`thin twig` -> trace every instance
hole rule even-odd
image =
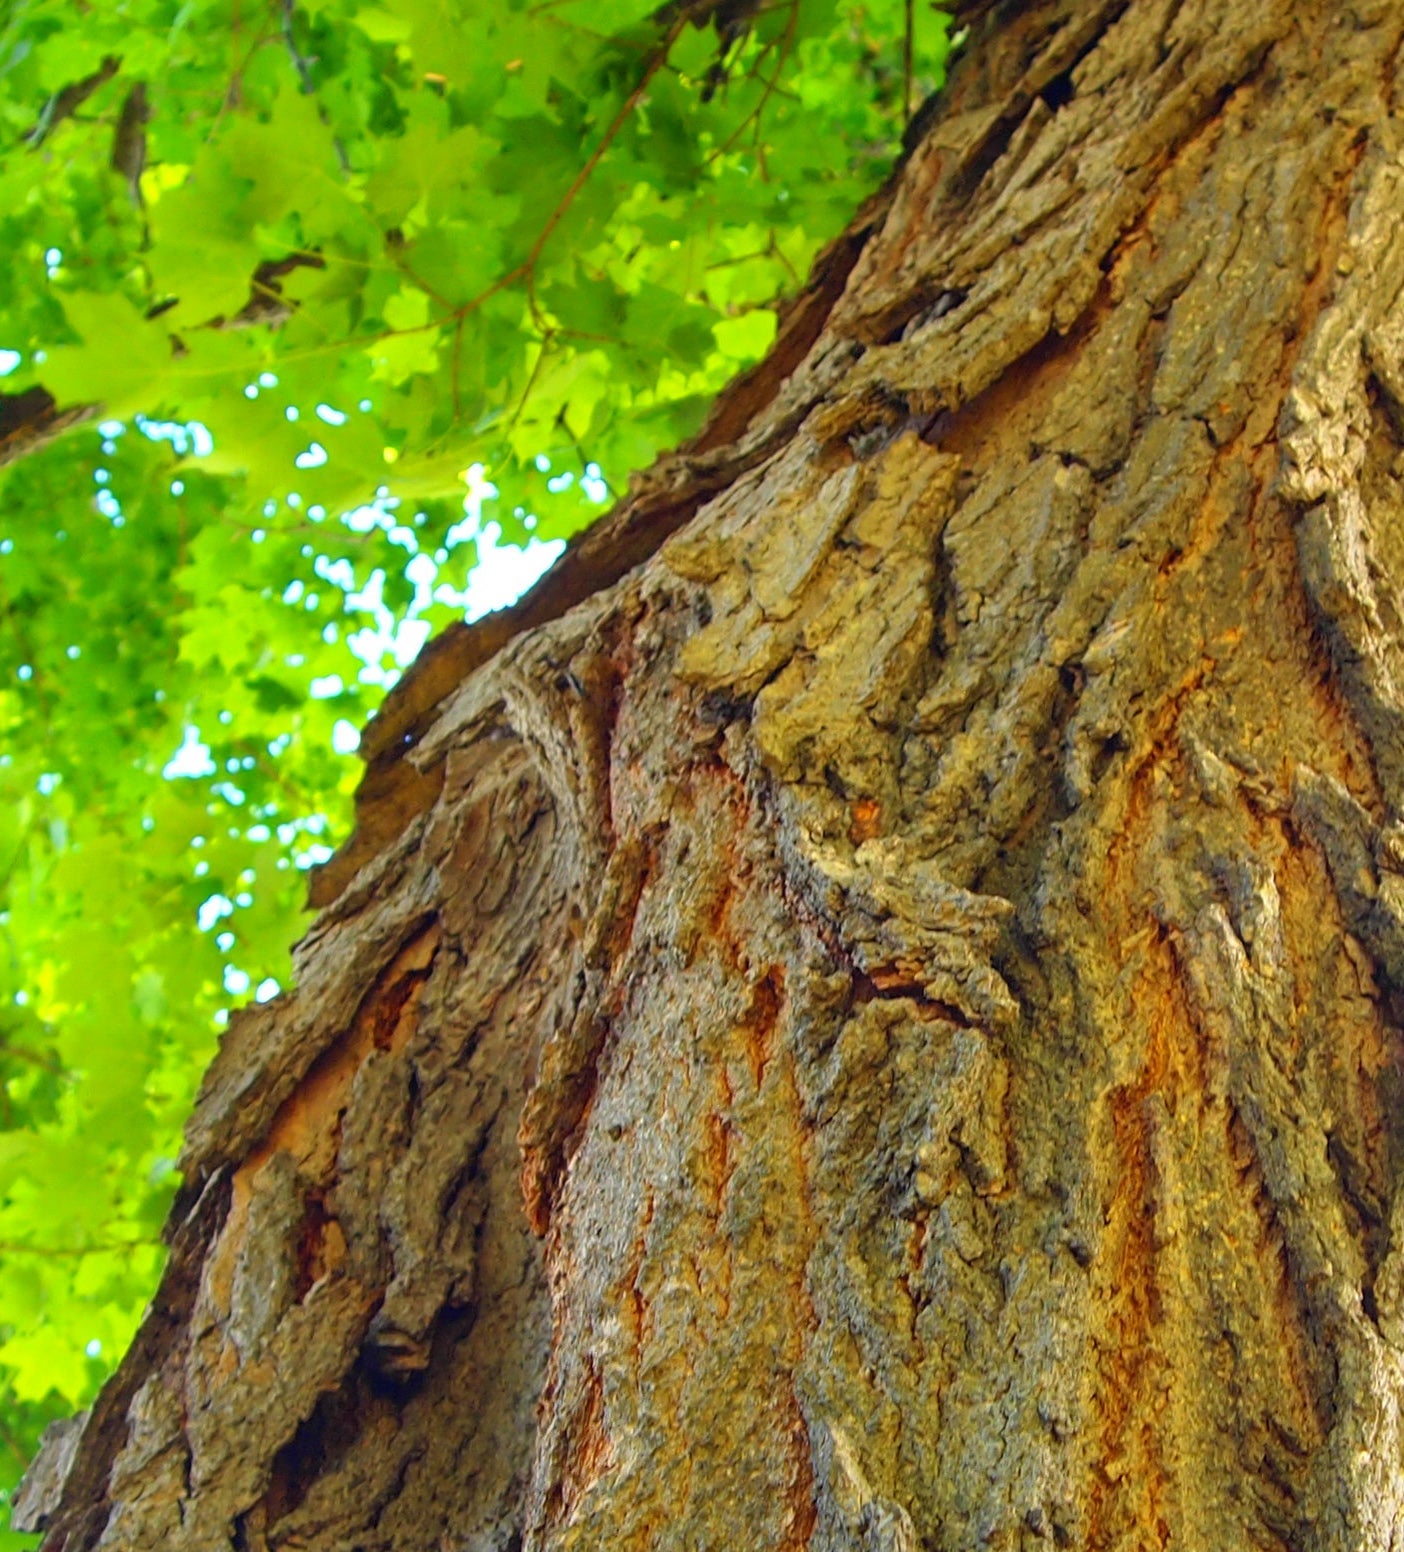
[[[21,1061],[25,1061],[57,1076],[62,1076],[67,1070],[53,1058],[46,1056],[27,1047],[0,1040],[0,1057],[11,1056]]]
[[[0,1414],[0,1439],[22,1468],[27,1468],[31,1462],[31,1456],[22,1446]]]
[[[588,458],[579,439],[567,418],[567,405],[562,405],[555,418],[555,422],[567,435],[580,461],[582,477],[584,475],[587,465],[593,461]],[[619,494],[601,468],[599,478],[600,478],[611,498],[617,500]]]
[[[555,337],[555,330],[549,330],[543,335],[538,353],[517,406],[508,424],[508,430],[516,426],[524,410]]]
[[[627,49],[637,53],[646,53],[648,48],[646,43],[603,33],[579,23],[558,15],[544,14],[542,20],[573,32],[578,33],[604,44],[619,48]],[[537,7],[531,14],[544,11],[546,7]]]
[[[299,77],[303,93],[315,97],[315,88],[310,61],[302,54],[297,45],[294,33],[293,20],[295,0],[282,0],[281,10],[283,35],[286,47]],[[349,157],[339,136],[333,134],[331,138],[343,175],[348,177],[352,171]],[[318,102],[317,109],[319,117],[326,127],[330,127],[326,113]]]
[[[548,241],[640,101],[686,25],[686,14],[674,19],[660,44],[648,60],[638,82],[620,107],[601,139],[546,222],[528,254],[523,267],[530,273]]]
[[[160,1246],[159,1238],[123,1239],[83,1246],[68,1247],[31,1245],[13,1241],[0,1241],[0,1255],[33,1255],[46,1258],[61,1259],[84,1257],[90,1255],[122,1252],[142,1248]]]
[[[794,265],[776,239],[774,229],[770,230],[771,250],[774,255],[784,266],[788,272],[792,281],[798,288],[802,283],[802,279]]]
[[[62,88],[48,99],[36,123],[23,137],[31,151],[37,150],[58,125],[77,111],[91,95],[116,74],[121,62],[118,56],[110,55],[103,58],[98,69],[81,80]]]
[[[759,259],[778,257],[772,232],[770,242],[763,248],[750,253],[714,261],[705,266],[705,272],[710,273],[714,271],[750,263]]]
[[[771,97],[778,93],[780,77],[792,47],[798,20],[798,0],[789,0],[787,25],[782,37],[765,45],[756,59],[752,73],[759,75],[759,67],[769,53],[778,47],[779,51],[774,70],[769,77],[759,76],[764,84],[764,89],[757,104],[735,128],[723,143],[709,154],[706,165],[710,165],[733,147],[747,129],[754,125],[753,141],[763,164],[764,154],[759,145],[760,120]]]
[[[451,365],[451,392],[453,407],[453,418],[456,426],[461,417],[460,381],[461,377],[461,359],[464,328],[464,317],[460,314],[455,320]]]
[[[244,75],[257,52],[273,39],[273,31],[259,32],[250,45],[242,61],[235,64],[223,99],[205,138],[206,143],[212,142],[221,125],[226,114],[241,105]],[[232,29],[234,34],[233,43],[237,49],[239,30],[239,19],[237,5]]]
[[[296,43],[293,28],[293,19],[295,0],[283,0],[281,11],[281,24],[286,47],[301,81],[303,92],[308,95],[314,94],[314,87],[310,63],[300,51]]]

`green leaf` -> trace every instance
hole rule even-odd
[[[114,417],[124,416],[144,405],[160,405],[173,360],[169,337],[159,325],[148,323],[126,297],[119,293],[74,292],[63,300],[68,323],[83,343],[54,349],[44,364],[45,383],[61,403],[98,402]]]

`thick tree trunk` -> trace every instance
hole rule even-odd
[[[320,881],[324,910],[300,950],[298,991],[233,1022],[190,1128],[170,1269],[134,1350],[71,1448],[28,1492],[51,1552],[405,1552],[612,1549],[1390,1548],[1404,1543],[1404,636],[1404,118],[1394,80],[1404,9],[1385,0],[1040,0],[982,19],[943,108],[892,185],[826,259],[768,365],[729,392],[696,445],[662,464],[512,619],[440,638],[373,727],[358,838]]]

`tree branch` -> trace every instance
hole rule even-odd
[[[0,468],[39,449],[73,426],[90,419],[99,411],[96,404],[73,406],[60,410],[51,395],[40,385],[12,395],[0,394]]]
[[[48,100],[35,124],[24,137],[31,150],[37,150],[60,123],[71,115],[108,80],[117,72],[121,62],[118,57],[108,55],[102,61],[98,70],[86,77],[61,89]]]

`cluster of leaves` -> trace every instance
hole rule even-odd
[[[798,287],[814,255],[890,167],[909,109],[938,85],[948,39],[943,15],[901,0],[358,0],[15,0],[0,28],[0,372],[0,436],[37,399],[82,423],[0,475],[0,1495],[12,1485],[45,1419],[85,1402],[119,1356],[155,1279],[180,1123],[232,997],[276,994],[299,923],[302,874],[345,824],[356,730],[429,631],[473,605],[474,565],[494,538],[559,541],[597,513],[615,481],[694,429],[716,391],[771,343],[775,298]]]

